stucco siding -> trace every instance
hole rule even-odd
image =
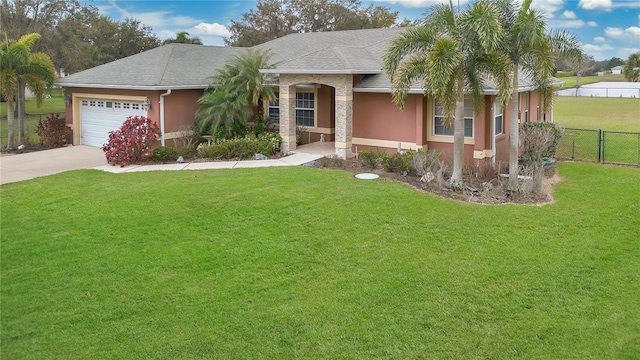
[[[405,142],[412,143],[416,143],[416,119],[422,119],[422,114],[416,112],[417,106],[417,102],[422,101],[422,95],[410,95],[407,99],[404,111],[400,110],[392,101],[390,94],[378,93],[354,93],[353,138],[359,138],[374,139]]]

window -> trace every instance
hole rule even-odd
[[[94,107],[96,106],[96,101],[90,100],[89,102],[89,106]]]
[[[453,129],[446,126],[444,122],[445,117],[444,106],[440,101],[436,100],[434,102],[434,135],[445,136],[453,136]],[[473,110],[472,101],[469,99],[464,99],[464,137],[473,137]]]
[[[110,101],[108,101],[106,102],[106,106],[107,108],[111,108],[113,107],[112,104],[114,104]]]
[[[303,126],[312,127],[315,125],[314,116],[315,111],[314,102],[314,93],[308,92],[296,92],[296,125]]]
[[[279,120],[280,116],[279,101],[279,92],[274,92],[274,99],[268,103],[268,118],[272,119]]]
[[[498,100],[497,98],[494,102],[494,135],[499,135],[503,133],[503,109],[500,105]]]
[[[82,106],[88,106],[88,102],[89,104],[88,100],[82,100]]]
[[[114,102],[114,108],[120,109],[122,107],[122,103],[118,102]]]
[[[136,103],[132,103],[132,109],[137,110],[141,109],[140,108],[140,104]]]
[[[123,103],[123,108],[126,109],[130,109],[130,103]]]
[[[98,107],[103,107],[105,106],[105,102],[103,101],[98,101],[97,104]]]

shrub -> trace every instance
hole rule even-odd
[[[362,166],[372,169],[375,169],[377,166],[378,156],[371,150],[364,150],[359,153],[359,159]]]
[[[152,155],[152,146],[159,136],[159,129],[157,125],[148,118],[143,116],[129,116],[124,122],[120,129],[109,133],[109,141],[101,148],[105,153],[108,163],[114,165],[119,165],[122,167],[132,163],[144,160]]]
[[[440,163],[439,157],[441,153],[440,151],[432,150],[425,152],[421,149],[415,153],[411,159],[410,164],[411,168],[411,172],[419,176],[422,176],[429,172],[434,173],[438,171],[441,166],[441,161]]]
[[[278,133],[264,133],[257,137],[250,135],[239,138],[217,140],[210,144],[201,144],[198,148],[198,154],[215,159],[233,159],[237,158],[244,159],[252,158],[255,154],[260,153],[267,156],[275,154],[280,148],[281,138]]]
[[[411,162],[412,157],[413,158],[414,154],[410,152],[398,152],[391,154],[384,154],[381,159],[381,163],[385,171],[390,172],[398,173],[402,173],[406,171],[408,173],[412,173]]]
[[[151,158],[154,162],[175,162],[181,155],[185,159],[189,159],[193,158],[194,154],[194,147],[187,147],[183,146],[173,147],[160,146],[153,149],[153,154]]]
[[[64,146],[66,143],[66,137],[72,131],[66,124],[64,118],[60,118],[58,114],[51,113],[50,115],[43,120],[39,121],[36,132],[39,137],[42,145],[48,148],[56,148]]]
[[[537,163],[541,162],[543,157],[551,157],[555,156],[557,146],[563,134],[563,129],[559,126],[553,123],[525,123],[520,125],[521,144],[523,144],[523,152],[520,158],[524,164]]]

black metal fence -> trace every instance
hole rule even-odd
[[[560,158],[584,161],[590,161],[602,163],[624,164],[640,166],[640,133],[630,132],[617,132],[615,131],[565,128],[565,132],[559,143],[556,153],[556,157]]]

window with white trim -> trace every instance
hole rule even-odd
[[[296,92],[296,125],[300,126],[313,127],[315,126],[315,101],[313,92]]]
[[[439,136],[453,136],[453,128],[446,127],[445,120],[445,113],[443,104],[438,100],[434,100],[434,123],[433,134]],[[471,99],[464,99],[464,137],[473,137],[473,105]]]
[[[272,119],[279,120],[280,116],[279,99],[279,92],[274,92],[274,99],[268,102],[268,118]]]
[[[504,118],[503,113],[503,109],[498,100],[497,98],[494,102],[494,107],[493,111],[494,115],[494,135],[499,135],[503,133],[503,124],[504,124],[503,120]]]

